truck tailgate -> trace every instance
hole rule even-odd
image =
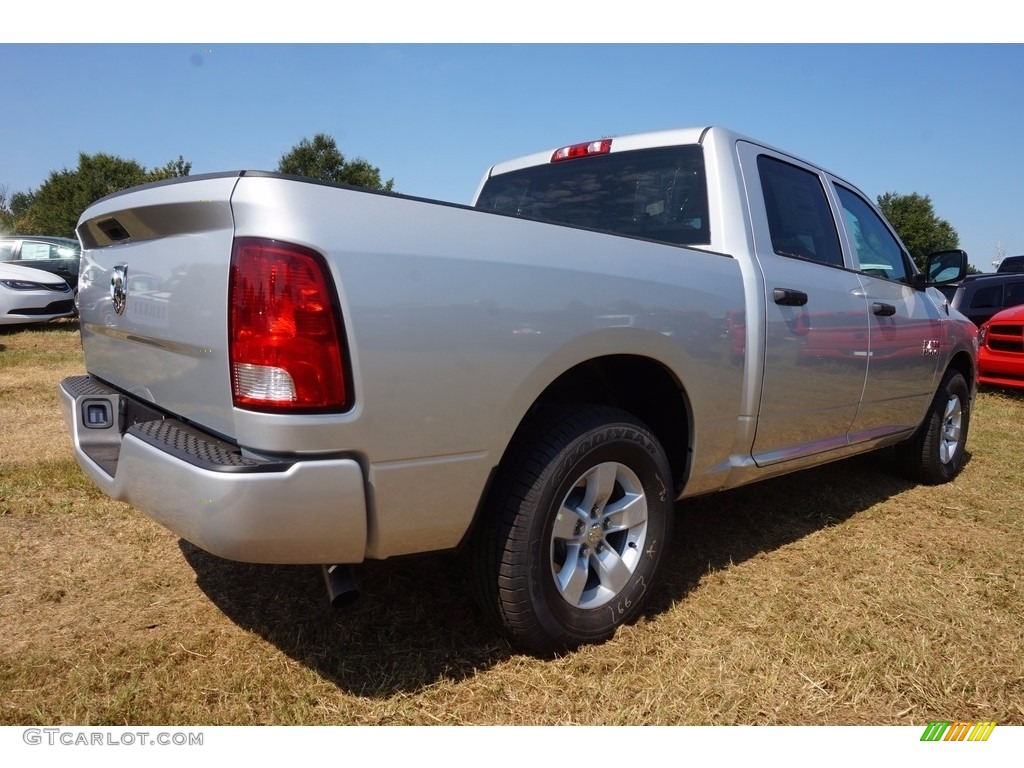
[[[83,346],[90,374],[124,391],[223,435],[233,435],[231,388],[229,378],[226,308],[234,222],[229,201],[239,173],[209,175],[139,188],[96,202],[79,221],[78,232],[83,244],[79,300]]]

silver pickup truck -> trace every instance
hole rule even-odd
[[[79,464],[106,494],[128,502],[190,542],[225,558],[258,563],[321,564],[334,599],[351,587],[349,566],[371,559],[466,548],[483,608],[518,645],[542,653],[603,640],[637,614],[658,581],[676,501],[889,446],[909,476],[927,484],[952,480],[962,466],[976,379],[976,329],[932,286],[963,277],[967,256],[959,251],[935,254],[922,275],[887,222],[856,187],[807,162],[721,128],[697,128],[598,140],[525,157],[489,168],[471,207],[325,184],[264,172],[227,172],[147,185],[101,199],[82,214],[77,231],[83,247],[79,301],[87,375],[63,380],[60,398]]]

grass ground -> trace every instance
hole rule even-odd
[[[76,323],[66,320],[31,330],[0,330],[0,725],[251,724],[826,724],[922,725],[934,719],[994,720],[1001,724],[1024,724],[1024,500],[1020,455],[1024,437],[1024,397],[984,390],[976,403],[966,469],[951,486],[917,488],[887,471],[885,455],[864,457],[679,505],[672,564],[644,617],[607,643],[547,661],[518,654],[481,622],[472,601],[464,563],[454,555],[366,565],[358,574],[363,596],[341,613],[329,608],[317,568],[244,565],[212,557],[95,490],[74,464],[55,395],[59,379],[83,371]]]

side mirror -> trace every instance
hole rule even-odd
[[[914,274],[914,287],[921,290],[929,286],[945,284],[960,281],[966,276],[968,267],[968,255],[962,250],[957,249],[932,253],[927,257],[924,273]]]

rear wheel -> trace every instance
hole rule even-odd
[[[932,485],[948,482],[955,478],[963,466],[970,419],[971,406],[969,389],[963,375],[958,371],[950,369],[945,374],[924,421],[913,437],[898,446],[898,454],[905,469],[910,477],[919,482]]]
[[[652,588],[670,533],[673,502],[669,467],[663,449],[652,433],[631,415],[615,409],[589,406],[547,412],[527,426],[503,463],[475,546],[477,590],[485,609],[518,644],[540,653],[555,652],[610,638],[618,625],[636,618]]]

